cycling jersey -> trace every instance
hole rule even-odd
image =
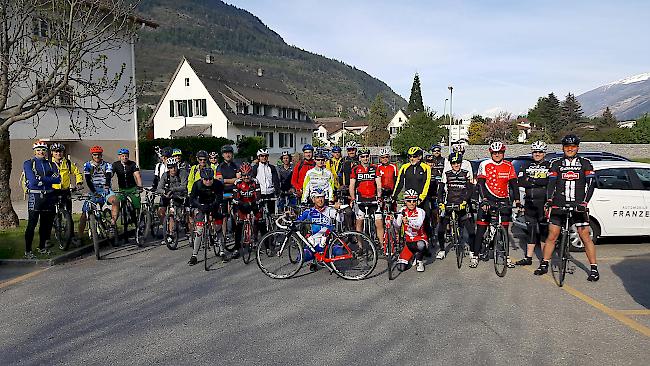
[[[409,163],[402,165],[398,173],[396,184],[393,194],[393,199],[397,200],[397,196],[402,188],[404,191],[412,189],[419,193],[419,200],[424,201],[428,194],[429,187],[431,183],[431,169],[427,164],[420,162],[419,164],[413,165]]]
[[[562,157],[551,161],[549,175],[549,183],[547,187],[547,196],[554,206],[562,206],[569,204],[588,202],[593,194],[595,173],[590,160],[580,156],[572,158]]]
[[[110,184],[113,171],[113,166],[107,162],[103,161],[96,163],[93,161],[88,161],[83,165],[84,176],[89,190],[94,193],[101,193],[110,188]]]
[[[461,169],[465,170],[469,173],[471,180],[472,183],[474,183],[474,178],[473,168],[469,160],[462,160],[461,167]],[[443,172],[446,172],[452,170],[451,164],[450,163],[448,159],[445,159],[444,165]]]
[[[379,164],[377,167],[377,173],[381,178],[382,190],[386,190],[391,192],[394,190],[396,178],[398,173],[398,169],[396,165],[392,163],[386,164]]]
[[[482,199],[487,199],[493,201],[514,198],[514,194],[517,190],[516,183],[516,174],[513,166],[511,162],[504,160],[497,163],[490,159],[486,159],[480,163],[477,174],[479,193]],[[512,189],[512,194],[508,191]]]
[[[223,198],[223,184],[219,181],[215,180],[212,185],[206,186],[201,180],[194,183],[192,191],[190,195],[190,202],[192,207],[200,209],[205,212],[212,211],[216,211],[220,204]]]
[[[232,179],[236,178],[238,167],[233,161],[228,162],[224,161],[218,165],[215,176],[219,179],[225,180],[226,179]],[[224,192],[228,193],[232,192],[234,188],[234,185],[230,183],[224,183]]]
[[[83,182],[83,176],[75,164],[64,157],[60,162],[56,162],[53,158],[52,162],[57,165],[57,166],[61,180],[61,183],[52,185],[52,189],[61,189],[65,190],[76,184],[79,184]]]
[[[463,202],[469,202],[472,194],[472,185],[470,176],[471,176],[469,172],[461,168],[460,170],[456,171],[451,170],[443,173],[441,183],[439,184],[438,195],[439,202],[443,202],[449,204],[459,204]]]
[[[137,187],[136,181],[134,175],[134,173],[140,170],[136,162],[129,160],[128,159],[126,163],[122,163],[121,161],[117,161],[113,163],[112,168],[114,173],[117,177],[118,183],[118,187],[121,189],[125,189]]]
[[[201,180],[200,173],[202,167],[201,166],[197,164],[198,165],[193,165],[190,169],[189,173],[187,176],[187,189],[190,194],[195,182]],[[216,170],[214,178],[215,178],[216,180],[217,176]],[[202,168],[207,168],[207,164],[206,166]]]
[[[377,186],[376,182],[377,174],[377,170],[374,165],[370,165],[365,168],[361,163],[353,168],[351,174],[350,178],[355,180],[355,189],[358,194],[360,198],[372,199],[377,196]]]
[[[445,163],[445,158],[441,156],[437,156],[439,157],[434,157],[433,164],[431,167],[431,171],[432,177],[433,178],[437,179],[438,181],[442,178],[442,174],[444,169]]]
[[[304,185],[305,177],[308,171],[315,167],[317,165],[313,159],[307,160],[303,160],[297,164],[294,168],[292,175],[291,182],[293,187],[298,191],[302,190]]]
[[[357,156],[353,157],[346,156],[346,157],[342,159],[342,165],[340,168],[340,186],[349,186],[350,181],[349,180],[351,176],[352,170],[355,166],[359,164],[359,160]]]
[[[276,167],[268,163],[262,163],[260,162],[252,167],[251,177],[256,178],[260,186],[261,193],[265,195],[276,195],[276,193],[279,193],[279,189],[280,185],[278,173]]]
[[[307,200],[315,189],[319,188],[326,191],[326,198],[330,201],[334,201],[333,177],[331,171],[324,168],[315,167],[306,172],[302,189],[303,194],[302,197],[302,202],[307,202]]]
[[[303,211],[297,220],[302,221],[307,221],[311,222],[310,232],[312,236],[317,235],[325,235],[328,230],[333,230],[335,221],[337,217],[337,212],[333,207],[325,206],[320,209],[313,207]]]
[[[23,168],[27,184],[27,188],[30,190],[51,191],[54,184],[61,184],[61,179],[57,167],[57,165],[44,158],[43,159],[34,157],[34,158],[24,161]]]
[[[233,193],[233,203],[238,204],[242,203],[245,204],[256,205],[258,200],[261,198],[260,185],[258,181],[254,178],[249,178],[251,179],[247,182],[242,179],[238,179],[235,181]]]
[[[341,181],[340,177],[342,173],[342,170],[341,172],[343,158],[339,158],[337,159],[332,157],[331,159],[327,161],[326,166],[327,169],[331,171],[334,178],[334,187],[335,189],[339,189]]]
[[[518,175],[518,184],[525,189],[525,201],[546,201],[547,187],[549,181],[550,167],[550,162],[546,161],[535,162],[534,160],[526,163],[522,166]]]
[[[408,224],[404,225],[404,231],[406,242],[427,241],[428,239],[424,227],[425,215],[425,211],[417,206],[413,211],[405,208],[399,213],[395,219],[395,223],[396,227],[402,227],[402,217],[408,217]]]
[[[173,197],[186,197],[188,192],[187,187],[187,175],[184,171],[180,171],[175,176],[171,176],[169,172],[165,172],[159,182],[157,188],[157,192],[163,194],[172,193]]]

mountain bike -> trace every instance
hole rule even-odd
[[[122,239],[124,244],[128,243],[129,236],[128,232],[129,225],[134,225],[132,226],[137,227],[138,223],[139,212],[135,207],[132,200],[131,195],[119,190],[116,190],[115,193],[119,200],[120,204],[119,217],[118,217],[120,224],[123,228]],[[143,243],[139,243],[136,237],[136,242],[138,246],[142,246]],[[117,240],[114,242],[117,244]]]
[[[136,243],[139,247],[143,246],[146,241],[152,234],[155,238],[160,230],[161,221],[157,214],[152,214],[152,213],[157,213],[157,204],[155,204],[155,197],[162,195],[151,189],[144,188],[145,194],[145,198],[141,203],[141,208],[138,217],[135,235]]]
[[[572,274],[576,268],[574,267],[569,268],[569,262],[574,260],[573,259],[570,252],[570,229],[573,216],[576,211],[576,208],[572,206],[567,205],[562,207],[554,207],[564,213],[564,221],[561,227],[560,235],[558,239],[559,243],[556,247],[556,252],[559,260],[558,265],[558,272],[557,285],[562,288],[565,281],[566,272]]]
[[[372,273],[377,263],[377,253],[375,247],[370,238],[359,232],[351,231],[339,234],[334,231],[330,232],[321,251],[314,246],[301,232],[301,226],[313,224],[310,220],[300,221],[291,219],[286,214],[276,220],[276,225],[279,229],[266,234],[260,239],[257,249],[257,264],[261,271],[271,278],[276,279],[287,279],[293,277],[303,266],[305,259],[304,255],[307,250],[314,259],[310,267],[314,269],[317,264],[327,268],[331,273],[336,273],[339,277],[349,280],[362,280]]]
[[[188,208],[181,202],[177,202],[177,200],[171,199],[169,204],[165,211],[164,222],[164,232],[173,239],[171,241],[165,240],[168,249],[173,250],[177,249],[179,239],[181,230],[183,230],[187,233],[187,226]]]
[[[67,189],[57,193],[55,208],[55,212],[53,224],[54,236],[58,243],[61,250],[67,251],[69,248],[72,241],[73,233],[73,226],[74,224],[71,212],[67,208],[64,191],[73,192],[75,189]]]
[[[76,196],[74,199],[84,202],[84,204],[88,209],[86,214],[87,214],[89,220],[88,233],[93,243],[95,255],[97,260],[101,260],[100,247],[102,240],[107,240],[114,245],[117,240],[117,235],[115,232],[111,237],[111,214],[109,209],[102,210],[103,204],[97,203],[95,202],[96,196],[92,194]]]
[[[495,203],[490,203],[489,209],[491,221],[483,238],[483,253],[489,260],[489,252],[492,252],[495,272],[500,277],[504,277],[507,271],[509,253],[508,234],[506,229],[502,224],[502,220],[500,212],[511,207],[509,203],[497,202]]]
[[[383,214],[384,224],[383,249],[383,253],[386,259],[388,268],[388,274],[389,280],[393,280],[393,268],[398,259],[401,252],[405,244],[403,232],[403,225],[396,225],[394,221],[397,215],[392,209],[393,206],[391,198],[387,198],[385,202],[384,215]]]

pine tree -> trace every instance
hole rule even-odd
[[[417,113],[424,111],[423,99],[422,99],[420,79],[418,74],[416,73],[414,77],[408,106],[408,110],[409,114]]]
[[[611,111],[609,107],[606,107],[605,111],[603,112],[602,117],[604,121],[605,126],[610,127],[615,127],[617,124],[617,120],[616,118]]]
[[[389,122],[388,117],[387,108],[381,94],[377,94],[376,98],[371,105],[368,120],[368,127],[364,134],[364,138],[366,146],[385,146],[390,137],[387,127]]]
[[[434,112],[427,111],[414,114],[396,137],[392,141],[392,147],[394,151],[400,154],[405,154],[411,146],[419,146],[426,149],[433,144],[438,143],[447,137],[448,133],[446,129],[440,126],[445,123],[445,117],[436,117]]]
[[[561,121],[564,126],[570,129],[574,127],[582,119],[583,115],[582,109],[580,104],[576,97],[572,93],[568,93],[565,99],[561,104]]]

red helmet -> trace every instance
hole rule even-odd
[[[90,148],[90,153],[93,154],[99,154],[103,153],[104,150],[103,149],[101,146],[97,146],[97,145]]]
[[[252,169],[251,165],[247,162],[243,162],[245,163],[242,163],[239,169],[239,171],[242,175],[243,174],[247,175],[251,173]]]

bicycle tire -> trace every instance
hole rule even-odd
[[[226,251],[231,252],[231,253],[235,251],[236,245],[234,238],[235,234],[235,221],[230,214],[227,219],[226,232],[226,236],[224,236],[224,247]],[[226,240],[228,234],[231,236],[232,240],[229,240],[231,241]]]
[[[373,272],[377,264],[378,257],[375,246],[371,239],[366,235],[362,233],[354,231],[349,231],[338,235],[333,233],[333,238],[328,245],[327,258],[331,260],[329,264],[335,273],[340,277],[347,280],[361,280],[365,278]],[[337,246],[343,250],[343,255],[338,254],[334,252]],[[342,256],[351,256],[351,258],[334,259]]]
[[[94,250],[95,254],[97,260],[101,260],[100,247],[100,241],[98,229],[98,223],[94,213],[91,212],[88,216],[89,216],[89,223],[91,232],[91,236],[93,243]]]
[[[493,252],[494,259],[494,263],[495,273],[500,277],[504,277],[507,271],[507,241],[505,237],[506,233],[503,227],[497,228],[493,241],[494,243],[494,254]]]
[[[241,255],[242,259],[245,264],[249,264],[251,260],[252,251],[253,251],[252,229],[252,225],[250,221],[246,220],[243,225],[242,234],[242,238]]]
[[[394,234],[391,229],[391,232],[387,232],[384,236],[385,236],[384,243],[385,251],[384,253],[386,258],[387,264],[387,271],[389,280],[393,280],[393,265],[394,263],[393,258],[395,247],[395,239]]]
[[[136,243],[138,247],[142,247],[150,235],[151,231],[151,224],[152,218],[150,212],[146,210],[142,210],[139,215],[137,223],[135,232],[136,238]]]
[[[275,279],[287,279],[292,277],[299,272],[303,264],[303,245],[300,240],[295,237],[295,235],[283,230],[274,230],[262,236],[257,247],[257,254],[256,259],[258,266],[263,273],[269,277]],[[270,248],[269,252],[265,251],[267,246]]]
[[[455,217],[451,220],[452,228],[452,242],[455,247],[457,267],[459,270],[462,266],[463,261],[465,253],[464,246],[465,245],[461,245],[458,227],[457,219]]]
[[[165,229],[166,227],[169,231],[170,223],[174,223],[173,239],[171,242],[167,240],[166,236],[165,238],[166,246],[167,246],[169,250],[176,250],[178,245],[178,241],[179,231],[178,223],[176,220],[175,215],[165,215]]]
[[[204,252],[204,269],[205,271],[209,271],[210,266],[208,264],[208,256],[211,238],[207,224],[204,228],[201,238],[201,245],[203,246]]]
[[[559,287],[563,287],[565,279],[568,262],[569,255],[568,254],[569,250],[568,243],[568,236],[566,232],[564,232],[560,241],[560,244],[558,254],[560,261],[559,260],[558,277],[558,283],[557,283]]]
[[[59,220],[58,226],[58,230],[55,231],[55,236],[59,243],[60,249],[67,251],[69,248],[72,240],[73,232],[73,225],[74,225],[71,213],[66,209],[62,209],[55,218],[55,220]]]

